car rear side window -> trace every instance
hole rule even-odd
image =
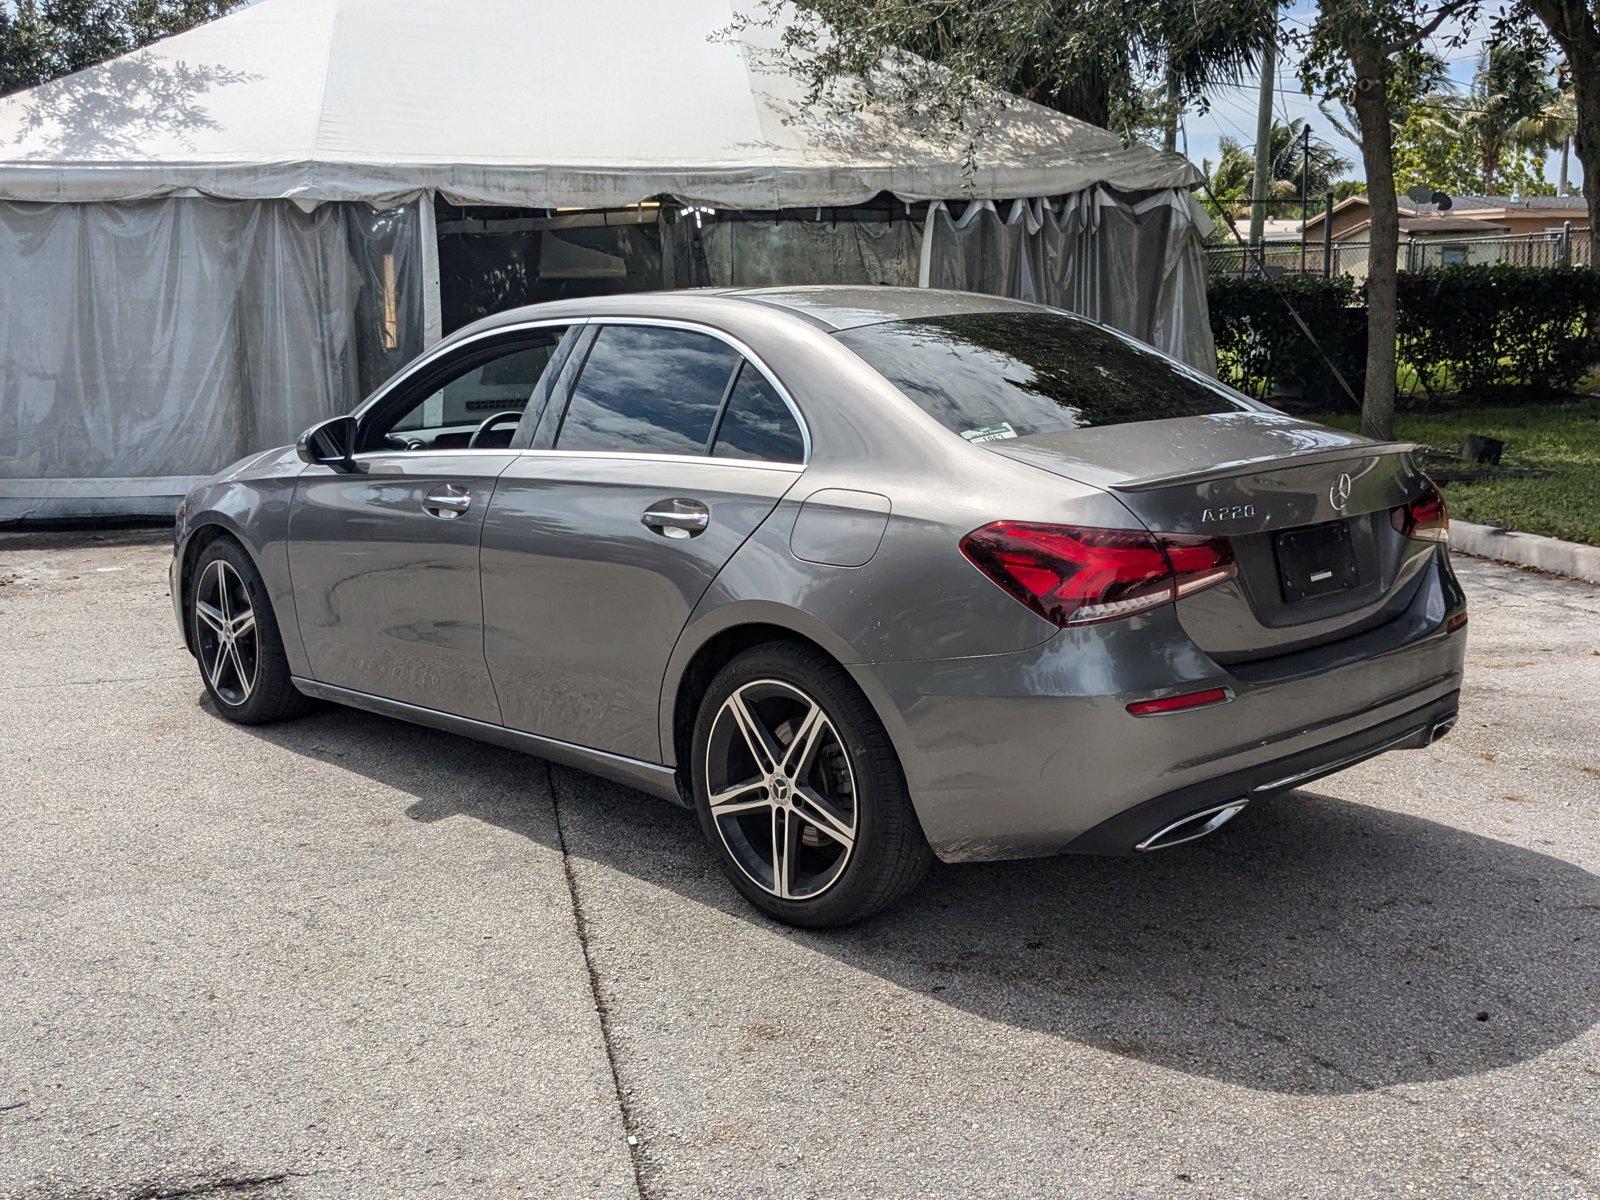
[[[800,464],[804,458],[804,440],[796,419],[787,405],[758,370],[746,362],[741,368],[716,435],[712,453],[715,457]]]
[[[579,376],[555,444],[557,449],[702,455],[706,453],[715,420],[740,355],[719,339],[688,330],[647,326],[614,325],[601,328]]]
[[[943,316],[877,324],[840,332],[835,336],[945,426],[971,441],[980,442],[1090,427],[1245,410],[1248,406],[1221,386],[1129,340],[1086,321],[1047,312],[992,312]]]

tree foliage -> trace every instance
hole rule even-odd
[[[239,5],[240,0],[13,0],[8,4],[0,0],[0,95],[44,83],[123,54],[226,13]]]
[[[1353,165],[1329,143],[1313,133],[1306,142],[1306,121],[1294,117],[1288,123],[1273,121],[1269,142],[1270,196],[1294,215],[1298,215],[1302,199],[1318,202],[1336,178]],[[1251,195],[1255,171],[1253,150],[1227,136],[1219,141],[1219,158],[1215,167],[1205,163],[1211,193],[1217,201],[1233,210],[1238,206],[1247,206]],[[1306,197],[1301,196],[1303,179],[1306,184]]]
[[[1572,88],[1574,114],[1573,134],[1576,153],[1583,166],[1590,228],[1600,232],[1600,0],[1519,0],[1518,16],[1536,16],[1555,42],[1565,60],[1565,72]]]
[[[1549,70],[1550,43],[1536,27],[1523,25],[1487,47],[1481,56],[1472,83],[1462,92],[1445,83],[1414,104],[1397,126],[1394,151],[1397,188],[1421,184],[1453,192],[1499,195],[1510,192],[1533,193],[1549,190],[1543,175],[1544,152],[1550,141],[1548,113],[1558,105],[1562,96]]]
[[[1556,91],[1551,101],[1522,124],[1522,134],[1529,142],[1543,150],[1558,151],[1560,155],[1558,194],[1567,194],[1570,186],[1569,165],[1571,147],[1578,125],[1576,98],[1570,71],[1564,61],[1560,66]]]
[[[1276,17],[1274,0],[1150,0],[1137,4],[1108,0],[801,0],[796,11],[781,0],[767,0],[733,25],[766,24],[782,28],[780,55],[785,67],[807,83],[806,105],[855,106],[863,97],[838,85],[848,79],[870,79],[875,98],[930,124],[975,131],[1013,93],[1130,137],[1160,118],[1161,95],[1171,72],[1181,98],[1197,98],[1208,83],[1239,78],[1256,59]]]
[[[1343,106],[1355,119],[1367,179],[1370,219],[1367,287],[1368,331],[1361,431],[1369,436],[1392,438],[1394,424],[1399,216],[1394,173],[1393,128],[1426,65],[1424,45],[1432,39],[1457,48],[1466,42],[1465,27],[1479,16],[1483,0],[1319,0],[1318,14],[1305,40],[1300,76],[1308,92]]]

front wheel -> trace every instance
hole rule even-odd
[[[900,898],[921,880],[933,858],[912,808],[899,762],[877,715],[843,669],[814,647],[775,642],[751,650],[729,662],[712,682],[702,702],[694,733],[691,772],[701,830],[728,879],[756,906],[784,923],[811,928],[838,926],[864,918]]]
[[[219,537],[204,549],[192,572],[188,608],[193,645],[205,688],[221,716],[240,724],[263,724],[303,714],[313,703],[294,687],[271,604],[263,579],[242,547],[227,537]]]

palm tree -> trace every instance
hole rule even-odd
[[[1577,113],[1575,96],[1569,81],[1565,81],[1552,100],[1536,113],[1523,119],[1517,130],[1518,140],[1531,147],[1560,151],[1557,196],[1570,195],[1569,165],[1573,142],[1577,128]]]
[[[1466,97],[1471,107],[1462,109],[1462,130],[1476,143],[1482,172],[1484,194],[1492,196],[1499,173],[1508,155],[1529,150],[1542,150],[1546,142],[1531,131],[1528,122],[1561,97],[1559,90],[1550,82],[1543,47],[1512,43],[1492,45],[1481,58]]]
[[[1306,121],[1294,117],[1287,123],[1273,121],[1268,144],[1268,159],[1271,171],[1268,193],[1275,201],[1296,206],[1326,191],[1336,177],[1349,170],[1353,165],[1330,144],[1314,134],[1306,138]],[[1252,154],[1234,139],[1224,137],[1219,144],[1219,157],[1215,167],[1206,162],[1210,191],[1232,211],[1236,205],[1247,205],[1253,187],[1254,163]]]
[[[1275,191],[1277,182],[1284,181],[1292,185],[1291,198],[1298,200],[1326,191],[1334,178],[1351,169],[1352,163],[1327,142],[1314,135],[1307,137],[1307,122],[1300,118],[1292,118],[1286,123],[1273,122],[1269,139],[1269,160]]]
[[[1494,195],[1542,170],[1542,152],[1548,147],[1558,147],[1574,126],[1572,104],[1550,80],[1543,43],[1516,41],[1493,46],[1480,59],[1472,81],[1464,90],[1454,85],[1442,71],[1427,63],[1417,78],[1423,85],[1396,124],[1396,175],[1446,190]]]

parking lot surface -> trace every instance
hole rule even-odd
[[[1258,807],[1213,839],[1150,857],[942,867],[907,903],[861,927],[819,935],[780,928],[748,909],[714,869],[691,813],[542,761],[337,707],[276,727],[240,729],[212,713],[172,624],[162,535],[77,533],[0,536],[0,1197],[697,1196],[1595,1196],[1600,1183],[1600,589],[1459,559],[1472,607],[1462,722],[1432,749],[1390,754]]]

